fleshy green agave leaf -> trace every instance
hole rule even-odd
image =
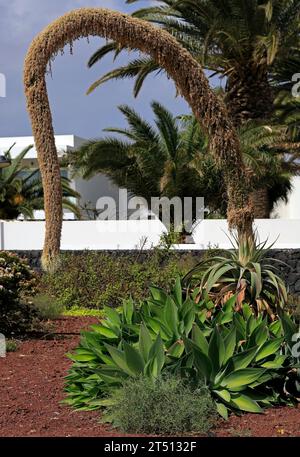
[[[176,279],[175,286],[173,292],[174,297],[176,301],[177,306],[180,308],[182,305],[182,289],[180,277],[177,277]]]
[[[268,361],[260,365],[263,367],[269,369],[277,369],[281,368],[287,357],[288,356],[283,355],[279,355],[272,361]]]
[[[233,322],[237,332],[237,336],[238,338],[243,340],[246,339],[246,324],[242,317],[239,313],[235,313],[233,316]]]
[[[152,345],[152,339],[149,331],[146,326],[143,323],[140,327],[139,342],[139,349],[145,363],[148,361],[149,357],[150,350]]]
[[[155,377],[159,376],[164,365],[165,361],[165,355],[163,342],[160,336],[161,335],[158,335],[154,343],[153,343],[149,353],[149,362],[150,372],[152,373],[153,377]]]
[[[120,316],[118,312],[113,308],[106,306],[103,307],[106,316],[109,323],[112,323],[113,326],[119,328],[121,323]]]
[[[129,299],[124,301],[123,304],[123,313],[125,320],[125,321],[127,324],[131,324],[133,323],[132,320],[134,312],[134,304],[132,299],[131,298]]]
[[[109,339],[115,339],[119,336],[116,330],[111,330],[113,329],[104,326],[100,324],[93,324],[95,325],[91,325],[91,329],[97,333]]]
[[[248,320],[253,313],[250,306],[248,305],[250,304],[245,303],[244,305],[243,303],[242,309],[243,315],[246,320]]]
[[[296,334],[298,330],[296,325],[292,320],[290,316],[286,313],[285,312],[281,313],[280,318],[282,325],[284,336],[290,348],[293,346],[294,342],[293,343],[293,338],[294,334]]]
[[[206,338],[205,337],[197,324],[196,323],[193,325],[192,334],[192,340],[195,344],[195,345],[199,347],[199,348],[204,354],[208,356],[208,353],[209,345]]]
[[[120,371],[117,376],[115,373],[112,375],[106,374],[103,370],[103,373],[100,369],[99,375],[102,380],[103,381],[107,384],[109,385],[120,386],[124,380],[127,377],[124,371],[122,374],[121,371]]]
[[[257,326],[251,334],[250,337],[249,342],[249,346],[253,346],[255,345],[260,346],[266,342],[268,337],[268,330],[266,325],[263,321],[261,324]]]
[[[213,390],[212,392],[224,401],[228,403],[231,401],[231,395],[229,391],[224,389],[219,389],[221,390]]]
[[[134,376],[135,374],[129,367],[125,358],[125,354],[121,350],[114,347],[105,343],[104,343],[106,348],[110,355],[116,366],[130,376]]]
[[[255,348],[251,348],[240,353],[231,358],[230,362],[230,366],[232,365],[233,369],[236,370],[247,368],[254,359],[256,355],[257,351],[257,346],[253,347]]]
[[[207,292],[208,294],[212,288],[218,281],[223,276],[231,270],[233,270],[233,266],[231,265],[226,264],[220,268],[215,267],[211,272],[209,276],[205,285],[205,288]]]
[[[164,304],[168,296],[166,292],[162,289],[157,287],[150,287],[150,291],[152,296],[155,301],[161,303],[159,304]]]
[[[178,329],[179,322],[178,317],[178,310],[172,298],[168,296],[166,300],[166,303],[164,307],[164,319],[166,327],[167,327],[170,334],[175,336],[175,338],[179,338]]]
[[[228,312],[224,312],[223,310],[220,310],[219,314],[217,315],[215,319],[215,323],[220,325],[224,325],[224,324],[232,322],[233,314],[233,312],[232,311]]]
[[[233,324],[229,332],[224,339],[225,349],[225,355],[223,363],[225,364],[233,355],[236,347],[236,330],[234,326]]]
[[[217,411],[223,419],[228,420],[228,410],[224,404],[216,402],[216,405]]]
[[[208,382],[211,376],[212,372],[212,364],[210,358],[204,353],[192,341],[186,338],[184,338],[184,342],[187,352],[192,352],[193,356],[193,358],[196,369],[201,377],[205,379],[206,382]]]
[[[255,359],[255,361],[259,361],[273,354],[276,354],[280,347],[281,347],[283,340],[283,338],[278,338],[273,340],[265,342],[258,350]]]
[[[273,333],[274,336],[279,337],[281,336],[282,332],[282,325],[280,320],[278,320],[273,322],[272,322],[269,327],[270,332]]]
[[[167,354],[168,355],[175,358],[180,358],[182,355],[184,351],[184,345],[182,340],[178,340],[168,349]]]
[[[211,336],[209,344],[208,353],[215,374],[216,373],[217,373],[222,365],[224,361],[226,355],[225,352],[225,346],[224,341],[220,333],[219,328],[215,327]]]
[[[225,313],[230,312],[232,311],[234,306],[235,306],[236,300],[237,295],[235,293],[233,296],[229,298],[223,306],[222,309]]]
[[[242,411],[256,413],[262,413],[263,411],[256,401],[253,400],[249,397],[243,394],[239,394],[231,399],[231,404],[236,408]]]
[[[230,390],[234,391],[245,390],[246,386],[251,384],[258,380],[264,374],[266,370],[261,368],[246,368],[244,369],[240,369],[233,372],[224,378],[223,379],[221,385]]]
[[[133,347],[126,342],[124,341],[123,345],[124,347],[125,360],[130,371],[136,375],[138,375],[142,373],[145,365],[142,357],[138,351]]]
[[[90,352],[91,353],[79,354],[72,354],[70,353],[66,354],[68,358],[75,362],[88,362],[95,361],[97,360],[97,356]]]
[[[166,326],[162,321],[156,318],[148,317],[145,319],[145,323],[152,329],[155,334],[156,335],[161,334],[161,335],[164,340],[168,340],[172,338],[173,336],[172,332]]]

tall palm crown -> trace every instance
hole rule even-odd
[[[103,131],[118,134],[120,138],[110,136],[86,143],[76,152],[69,155],[69,163],[73,165],[74,172],[81,175],[85,178],[89,178],[100,172],[110,177],[114,183],[121,187],[126,187],[132,194],[143,197],[150,203],[152,197],[167,197],[171,199],[176,196],[181,198],[188,197],[205,197],[206,203],[212,211],[222,208],[222,212],[226,211],[226,190],[224,185],[220,186],[222,179],[221,174],[217,169],[211,156],[206,154],[208,141],[202,133],[195,119],[187,124],[181,120],[173,116],[167,109],[157,102],[152,102],[151,106],[154,114],[154,126],[149,123],[130,107],[126,105],[118,107],[126,120],[128,127],[123,129],[119,128],[108,128]],[[202,154],[201,164],[197,162],[198,154]]]
[[[11,148],[4,155],[11,161],[11,165],[1,171],[0,178],[0,219],[12,220],[18,218],[21,214],[27,218],[34,218],[34,210],[42,210],[44,206],[43,190],[41,178],[38,169],[30,169],[23,164],[23,159],[33,146],[27,146],[15,159],[11,159]],[[71,198],[78,198],[81,196],[70,187],[70,180],[62,176],[63,204],[64,208],[74,213],[80,219],[80,208],[69,199]]]
[[[158,5],[136,11],[133,16],[153,22],[168,30],[209,71],[222,77],[226,77],[226,103],[233,120],[237,126],[246,120],[264,118],[270,114],[276,92],[283,89],[289,90],[292,84],[290,77],[300,69],[300,0],[163,0],[157,1]],[[148,57],[141,57],[132,61],[128,65],[109,72],[91,86],[90,91],[100,84],[113,78],[136,77],[134,93],[137,95],[146,77],[153,72],[161,71],[155,62]],[[122,49],[118,44],[111,42],[98,50],[90,59],[89,66],[93,65],[113,50],[117,56]],[[140,0],[128,0],[127,3],[133,3]]]

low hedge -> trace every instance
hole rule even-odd
[[[174,283],[176,276],[185,272],[198,261],[196,256],[191,254],[182,255],[168,250],[155,249],[151,251],[139,252],[135,254],[121,253],[112,254],[103,252],[87,251],[62,254],[59,269],[54,275],[48,274],[41,274],[39,282],[39,288],[40,292],[51,296],[66,308],[76,307],[99,308],[106,306],[117,307],[121,305],[124,299],[131,297],[136,301],[142,300],[146,297],[149,286],[153,284],[169,289]]]

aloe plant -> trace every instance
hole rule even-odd
[[[283,281],[278,274],[278,267],[282,262],[269,256],[270,247],[266,247],[267,242],[260,243],[247,238],[240,241],[234,237],[233,249],[229,251],[224,251],[224,256],[216,256],[200,262],[184,278],[185,283],[191,288],[199,287],[199,295],[198,300],[202,297],[204,292],[210,297],[216,306],[221,306],[227,301],[230,296],[235,296],[236,310],[239,311],[244,303],[248,303],[256,314],[264,312],[268,314],[273,321],[280,310],[287,302],[287,292]]]

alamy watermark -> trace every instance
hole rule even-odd
[[[6,340],[4,335],[0,333],[0,358],[2,358],[6,357]]]
[[[118,202],[114,197],[104,196],[98,199],[96,204],[97,218],[100,221],[139,221],[137,220],[149,221],[159,219],[168,230],[173,230],[178,233],[184,230],[188,233],[192,232],[193,222],[204,219],[205,207],[203,197],[183,197],[175,196],[171,198],[163,197],[151,197],[149,201],[140,196],[130,196],[126,189],[119,189]],[[151,231],[152,224],[149,223],[149,231]],[[121,227],[121,224],[116,225]]]
[[[4,74],[2,73],[0,73],[0,96],[1,98],[5,98],[6,96],[6,78]]]
[[[295,343],[292,348],[292,356],[296,359],[300,359],[300,332],[295,334],[292,337],[292,341]]]

